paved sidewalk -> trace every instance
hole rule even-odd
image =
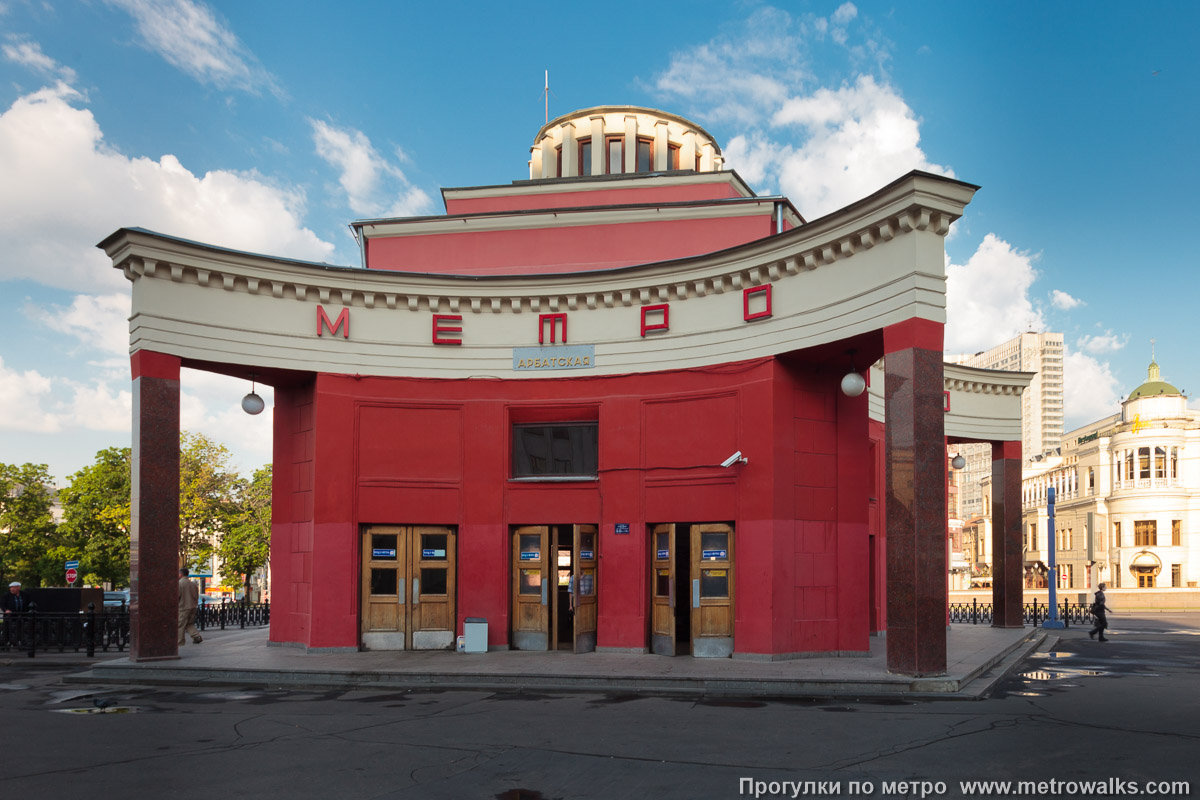
[[[584,691],[639,694],[780,697],[903,697],[938,699],[977,699],[1044,640],[1046,633],[1038,629],[1000,629],[987,626],[954,625],[948,631],[948,669],[945,677],[915,678],[887,673],[884,638],[872,637],[870,657],[820,657],[771,662],[607,653],[574,654],[562,652],[495,651],[484,654],[464,654],[447,651],[308,653],[296,648],[267,646],[267,629],[206,632],[204,644],[181,646],[179,660],[135,663],[124,657],[95,664],[91,670],[65,679],[72,683],[95,682],[181,685],[222,685],[303,688],[482,689],[497,691]]]

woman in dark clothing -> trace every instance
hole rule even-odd
[[[1102,583],[1099,585],[1091,611],[1095,619],[1095,627],[1089,631],[1089,637],[1095,637],[1098,632],[1100,642],[1107,642],[1104,632],[1108,627],[1107,618],[1107,612],[1111,611],[1105,604],[1105,594],[1106,584]]]

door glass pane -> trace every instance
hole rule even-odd
[[[397,557],[397,534],[372,534],[371,539],[372,553],[371,558],[376,561],[387,560],[395,560]]]
[[[397,578],[398,570],[391,568],[382,569],[371,568],[370,589],[372,595],[397,595]]]
[[[589,569],[581,571],[579,593],[582,596],[591,596],[595,594],[595,569]]]
[[[447,557],[447,552],[448,534],[421,534],[421,545],[422,549],[421,556],[422,560],[445,560]]]
[[[700,593],[703,598],[728,598],[728,569],[706,569],[701,571]]]
[[[541,569],[523,569],[520,571],[519,594],[524,595],[540,595],[541,591]]]
[[[521,534],[519,537],[519,560],[524,561],[541,561],[541,556],[540,550],[541,544],[541,534]]]
[[[668,532],[660,532],[655,534],[655,558],[658,560],[665,560],[670,558],[669,544],[670,536]]]
[[[701,560],[728,560],[728,534],[724,532],[701,532]]]
[[[595,560],[595,534],[590,532],[580,533],[580,560]]]
[[[421,576],[420,591],[421,595],[447,595],[447,570],[444,568],[423,568],[419,571]]]
[[[669,597],[670,589],[670,569],[660,569],[656,570],[655,597]]]

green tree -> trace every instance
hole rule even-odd
[[[43,584],[61,584],[64,580],[62,560],[57,560],[62,554],[55,549],[59,544],[56,525],[51,514],[55,495],[47,465],[26,463],[20,466],[0,464],[0,583],[5,584],[15,579],[28,586],[39,586]]]
[[[240,583],[244,585],[245,596],[249,597],[251,576],[259,569],[269,564],[271,524],[272,468],[269,464],[255,471],[250,482],[239,481],[237,507],[220,538],[217,551],[221,564],[221,577],[224,584],[230,586]]]
[[[64,543],[73,550],[80,563],[82,582],[86,584],[110,583],[115,587],[129,586],[130,570],[131,489],[131,449],[113,447],[98,452],[94,463],[71,476],[69,485],[60,492],[63,508],[63,520],[59,527]]]
[[[237,513],[236,494],[240,477],[229,468],[230,453],[224,446],[200,434],[180,433],[180,557],[185,565],[211,557],[228,521]]]

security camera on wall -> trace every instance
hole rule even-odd
[[[742,456],[742,452],[739,450],[722,462],[721,466],[727,468],[736,463],[747,463],[748,459]]]

